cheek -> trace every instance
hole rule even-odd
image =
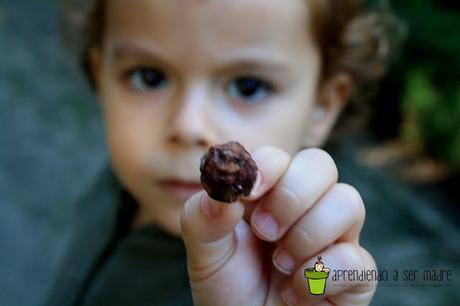
[[[139,134],[133,126],[127,127],[120,127],[119,125],[120,121],[114,118],[113,112],[106,115],[106,134],[109,152],[113,167],[119,176],[126,185],[132,185],[139,180],[142,175],[142,171],[145,158],[145,149],[143,149],[144,144],[140,143],[139,139],[135,136]]]
[[[299,110],[298,112],[294,112],[283,116],[279,116],[273,120],[274,124],[274,128],[271,132],[272,137],[276,137],[276,139],[280,147],[292,155],[296,153],[301,147],[307,118],[303,115],[306,113],[300,111],[307,111],[305,110]]]
[[[259,122],[259,127],[254,130],[258,132],[254,137],[258,139],[260,145],[270,144],[278,147],[293,155],[299,151],[303,145],[303,140],[312,104],[312,99],[305,95],[300,96],[293,96],[277,103],[275,107],[265,114],[261,115],[263,121]]]
[[[152,124],[158,121],[147,116],[146,112],[133,105],[126,103],[126,98],[121,95],[113,95],[107,94],[102,96],[106,129],[106,137],[111,161],[115,171],[124,184],[132,190],[135,186],[139,186],[142,180],[148,173],[148,166],[151,153],[150,151],[158,137],[154,136],[154,131],[158,130]]]
[[[223,116],[219,122],[219,125],[224,135],[226,135],[224,140],[239,140],[250,151],[265,145],[272,145],[278,147],[291,154],[295,154],[301,147],[304,128],[308,110],[305,108],[299,111],[298,108],[293,109],[286,108],[286,104],[279,100],[279,106],[267,108],[258,112],[253,113],[251,116],[244,115],[240,117],[232,118],[232,116]]]

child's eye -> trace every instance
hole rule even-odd
[[[135,90],[142,91],[158,90],[167,85],[168,81],[165,74],[161,70],[154,68],[135,68],[127,73],[127,79],[129,83]]]
[[[230,96],[237,98],[239,100],[245,100],[251,102],[256,102],[266,99],[267,95],[273,92],[273,86],[267,82],[264,81],[256,77],[240,77],[230,82],[227,86],[227,90]]]

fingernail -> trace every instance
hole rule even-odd
[[[254,216],[255,220],[254,221],[255,225],[260,232],[268,238],[272,238],[271,239],[276,237],[279,229],[279,224],[271,214],[267,212],[260,212]]]
[[[262,184],[261,174],[260,171],[257,171],[257,175],[256,180],[249,196],[250,197],[257,195]]]
[[[219,216],[220,215],[223,208],[223,204],[224,206],[226,204],[219,203],[209,199],[205,199],[201,201],[201,206],[206,215],[207,215],[211,218],[215,218]]]
[[[278,248],[273,256],[273,262],[276,268],[281,272],[287,274],[291,274],[295,266],[295,261],[292,256],[289,255],[284,249],[280,248],[279,249]]]
[[[298,299],[297,295],[294,290],[291,286],[288,286],[283,292],[282,296],[284,301],[289,305],[293,305],[298,302]]]

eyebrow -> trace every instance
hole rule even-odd
[[[116,59],[122,59],[128,57],[133,57],[149,59],[156,60],[163,58],[161,53],[152,48],[148,48],[143,46],[139,46],[130,44],[122,44],[116,45],[113,49],[113,57]]]
[[[227,63],[222,66],[226,67],[230,67],[224,70],[230,69],[231,70],[255,70],[264,71],[264,70],[268,71],[287,72],[292,69],[288,65],[281,62],[277,62],[272,60],[259,58],[254,59],[250,58],[241,58],[232,61],[228,61]]]
[[[234,70],[248,70],[271,71],[276,71],[280,73],[285,73],[292,70],[291,66],[284,60],[279,58],[279,56],[270,56],[269,54],[265,54],[257,56],[251,55],[246,55],[242,54],[242,55],[232,57],[230,56],[222,58],[220,66],[224,67],[223,71]],[[168,63],[167,57],[162,55],[162,53],[153,47],[146,47],[141,45],[127,44],[121,44],[113,48],[113,57],[116,59],[130,58],[131,57],[153,61],[157,62],[159,61]]]

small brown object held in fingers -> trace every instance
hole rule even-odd
[[[236,201],[241,196],[248,196],[252,189],[257,178],[257,167],[249,152],[239,143],[234,141],[211,147],[208,152],[203,155],[200,165],[201,177],[201,184],[211,198],[221,202],[231,203]]]

